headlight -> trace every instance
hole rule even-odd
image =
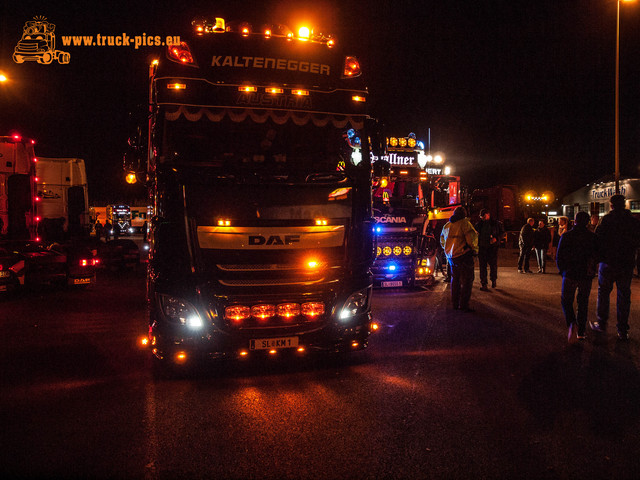
[[[382,251],[382,253],[386,256],[392,255],[391,254],[391,247],[387,246],[385,246]]]
[[[340,320],[347,320],[361,313],[366,312],[369,304],[370,288],[366,288],[366,289],[356,292],[347,299],[339,315]]]
[[[399,246],[395,246],[393,249],[393,251],[394,255],[398,256],[401,255],[402,251],[402,248]]]
[[[409,256],[407,255],[411,255],[412,251],[412,250],[411,246],[405,246],[403,249],[403,254]]]
[[[193,305],[186,301],[169,295],[159,294],[159,300],[163,315],[171,322],[187,326],[193,329],[198,329],[204,327],[204,322]]]

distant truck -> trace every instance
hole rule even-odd
[[[111,234],[118,235],[129,235],[134,233],[134,230],[131,224],[132,220],[131,209],[129,205],[107,205],[106,212],[106,219],[112,226],[112,230]]]
[[[35,178],[35,167],[36,159],[33,146],[35,141],[23,138],[18,133],[8,136],[0,136],[0,238],[7,239],[35,240],[37,219],[36,211]]]
[[[51,64],[54,60],[61,64],[68,64],[70,60],[70,53],[56,50],[55,33],[55,25],[47,22],[45,18],[38,17],[33,20],[26,22],[23,28],[23,35],[14,49],[13,59],[16,63],[20,64],[26,61],[35,61],[41,64]]]
[[[61,235],[80,236],[89,232],[88,187],[84,160],[76,158],[51,158],[39,157],[35,164],[36,174],[36,189],[39,200],[37,210],[40,221],[39,233],[45,242],[59,241]]]
[[[492,218],[502,221],[506,231],[519,229],[522,224],[522,220],[520,211],[518,187],[514,185],[498,185],[488,188],[474,190],[471,197],[471,211],[477,214],[482,209],[487,209],[490,213]]]

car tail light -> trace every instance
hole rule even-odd
[[[233,321],[234,322],[239,323],[249,318],[251,314],[251,310],[248,306],[237,305],[235,306],[225,307],[225,317]]]
[[[168,47],[168,57],[173,60],[186,65],[195,65],[194,59],[186,42],[181,42],[180,45],[172,45]]]
[[[251,311],[251,316],[260,320],[265,320],[272,317],[276,315],[276,309],[275,305],[267,304],[263,304],[257,305],[252,306]]]
[[[303,315],[310,318],[314,318],[321,315],[325,313],[324,303],[320,302],[308,302],[301,305],[301,310]]]
[[[300,315],[301,309],[299,304],[295,303],[285,303],[277,305],[277,313],[279,317],[289,318],[294,317]]]

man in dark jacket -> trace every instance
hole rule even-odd
[[[544,220],[539,220],[538,228],[534,231],[534,246],[538,267],[538,273],[546,273],[546,257],[547,251],[551,242],[551,233],[547,227]]]
[[[559,270],[563,278],[562,282],[561,303],[568,329],[568,337],[569,341],[577,323],[577,337],[580,341],[585,338],[585,334],[589,299],[593,279],[596,273],[597,259],[597,236],[586,228],[590,218],[588,213],[581,211],[576,214],[574,228],[563,235],[560,239],[557,251],[556,262]],[[577,289],[577,318],[574,309],[574,301]]]
[[[531,251],[532,251],[534,243],[534,231],[533,226],[535,222],[533,218],[528,218],[527,223],[522,228],[519,237],[519,242],[520,254],[518,260],[518,273],[532,273],[529,267]]]
[[[490,218],[490,212],[483,208],[480,212],[480,221],[474,226],[478,234],[478,242],[479,250],[478,255],[481,286],[481,290],[486,291],[488,282],[487,273],[487,265],[489,265],[491,284],[492,282],[492,288],[496,288],[497,274],[497,267],[498,249],[500,245],[500,241],[504,235],[504,228],[501,222]]]
[[[617,194],[610,198],[611,211],[603,217],[596,230],[601,263],[599,267],[598,275],[597,322],[591,323],[591,329],[601,332],[605,331],[609,315],[610,295],[615,282],[617,289],[617,329],[618,337],[623,340],[628,339],[631,287],[636,250],[640,244],[640,221],[633,217],[630,211],[625,208],[625,196]]]

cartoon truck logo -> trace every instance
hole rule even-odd
[[[41,64],[50,64],[55,60],[62,64],[68,64],[70,60],[70,53],[61,51],[55,49],[55,25],[49,22],[43,17],[34,17],[34,20],[28,21],[24,24],[22,37],[19,41],[14,50],[13,59],[16,63],[20,64],[26,61],[36,61]]]

